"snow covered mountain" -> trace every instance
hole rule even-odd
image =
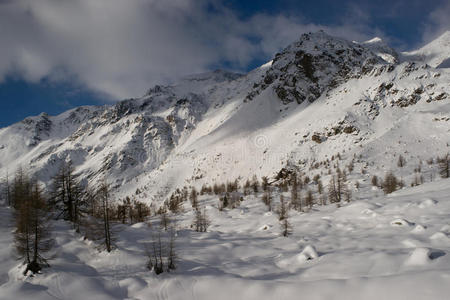
[[[391,168],[394,157],[400,153],[415,163],[408,164],[411,168],[421,161],[450,151],[450,69],[444,68],[450,56],[449,33],[417,51],[400,55],[377,38],[363,43],[350,42],[322,32],[303,34],[298,40],[276,55],[272,61],[244,75],[218,71],[186,77],[177,84],[152,87],[142,98],[125,100],[110,106],[76,108],[57,116],[39,115],[0,130],[0,177],[14,172],[20,165],[35,174],[44,183],[48,183],[59,167],[61,161],[70,159],[85,180],[94,183],[106,176],[116,190],[118,197],[133,195],[146,201],[162,201],[177,187],[204,184],[257,176],[272,176],[285,166],[294,166],[306,171],[314,161],[321,161],[343,152],[345,161],[357,156],[369,163],[373,173],[383,174]]]
[[[421,48],[417,50],[409,52],[402,53],[406,60],[415,60],[427,63],[428,64],[433,67],[440,68],[450,68],[450,31],[447,31],[435,40]]]

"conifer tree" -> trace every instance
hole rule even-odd
[[[112,241],[113,243],[112,233],[110,225],[111,221],[111,208],[110,189],[109,185],[105,178],[100,184],[99,188],[96,194],[101,204],[101,212],[103,232],[104,245],[107,252],[111,252],[112,248]]]
[[[442,178],[450,178],[450,155],[448,152],[447,154],[442,157],[443,158],[438,158],[439,172]]]
[[[398,180],[394,175],[392,172],[388,172],[385,176],[383,183],[383,189],[385,194],[388,194],[393,192],[400,186],[400,182]]]
[[[37,182],[31,180],[20,170],[17,175],[19,177],[15,179],[15,184],[13,188],[13,192],[15,196],[14,202],[16,207],[15,214],[16,228],[14,234],[16,250],[20,257],[24,259],[26,265],[24,276],[30,271],[34,274],[39,272],[43,266],[49,266],[43,254],[51,249],[52,243],[49,224],[49,216],[45,200],[42,192]]]
[[[196,210],[198,210],[198,199],[197,192],[194,186],[191,190],[190,197],[190,199],[192,207]]]
[[[298,182],[296,173],[293,173],[292,177],[291,178],[291,207],[295,209],[296,210],[301,210],[301,203],[299,198],[298,189]]]
[[[288,210],[288,206],[287,206],[284,198],[282,194],[280,194],[280,205],[277,212],[279,217],[280,222],[286,218],[287,218]]]
[[[270,186],[267,186],[267,187],[264,191],[262,198],[263,203],[266,205],[269,211],[272,211],[272,194]]]
[[[304,205],[308,205],[311,210],[314,200],[313,194],[311,190],[307,190],[306,198],[305,200],[306,204]]]
[[[254,175],[252,179],[252,183],[251,183],[253,191],[255,194],[258,193],[259,185],[259,183],[256,175]]]
[[[197,232],[206,232],[211,223],[210,219],[209,218],[206,213],[206,209],[204,207],[203,212],[200,209],[196,210],[195,211],[193,226]]]
[[[147,267],[158,275],[165,271],[169,272],[172,270],[176,269],[176,262],[177,258],[175,241],[176,243],[176,227],[172,224],[170,227],[168,232],[164,233],[161,227],[159,227],[153,231],[151,247],[147,247],[147,252],[148,260]]]
[[[58,213],[57,217],[62,216],[64,219],[73,223],[79,233],[81,220],[83,217],[86,211],[85,199],[83,194],[83,190],[77,177],[74,173],[74,169],[71,162],[63,162],[59,170],[57,175],[53,178],[51,198],[49,202],[50,206],[54,208]]]
[[[401,168],[405,166],[406,165],[406,161],[404,157],[401,155],[400,155],[397,162],[397,166]]]
[[[262,189],[263,191],[267,191],[269,185],[268,182],[268,178],[265,176],[264,176],[260,179],[262,179],[262,184],[261,182]]]
[[[177,269],[176,268],[176,260],[177,258],[175,241],[176,243],[176,229],[174,225],[172,225],[169,230],[169,240],[168,245],[167,264],[167,269],[168,271]]]
[[[342,201],[346,195],[348,188],[345,182],[346,180],[346,176],[345,172],[343,172],[338,168],[337,167],[336,174],[337,175],[332,175],[328,188],[328,196],[331,203],[337,202],[338,203]]]
[[[282,235],[286,237],[292,234],[292,227],[287,217],[281,222]]]

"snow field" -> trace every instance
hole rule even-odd
[[[450,215],[449,180],[443,180],[398,191],[388,197],[368,198],[341,205],[314,206],[311,212],[304,213],[291,210],[289,219],[293,227],[293,234],[287,237],[281,236],[280,224],[275,212],[269,212],[259,197],[247,196],[238,208],[219,211],[217,207],[218,199],[214,196],[200,196],[200,206],[204,206],[213,223],[206,234],[196,232],[189,228],[194,215],[186,202],[184,212],[176,217],[178,230],[177,246],[179,259],[177,271],[156,276],[146,268],[146,244],[151,241],[151,229],[158,225],[158,218],[151,217],[152,228],[143,222],[131,225],[116,225],[117,247],[112,253],[98,252],[92,243],[81,238],[65,222],[59,221],[54,224],[56,244],[55,257],[40,276],[24,278],[20,275],[22,267],[12,260],[10,250],[5,252],[11,242],[11,231],[7,229],[9,209],[1,207],[2,227],[0,238],[2,242],[1,261],[2,267],[0,293],[0,299],[20,299],[31,296],[35,299],[224,299],[231,297],[238,299],[294,299],[300,296],[315,299],[445,299],[450,291],[450,238]]]

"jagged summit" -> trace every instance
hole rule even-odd
[[[375,37],[371,39],[364,42],[362,43],[365,44],[375,44],[384,43],[382,39],[379,37]]]
[[[249,100],[270,86],[285,105],[292,102],[302,103],[306,100],[313,103],[322,93],[352,78],[359,77],[370,73],[377,65],[381,66],[387,63],[363,45],[353,43],[343,39],[331,36],[322,31],[303,34],[298,41],[293,43],[276,55],[264,78],[248,96]]]
[[[392,64],[398,63],[399,61],[399,54],[379,37],[376,37],[362,43],[361,44],[372,51],[384,60]]]

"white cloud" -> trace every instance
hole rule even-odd
[[[437,8],[430,13],[428,17],[428,22],[425,24],[423,38],[424,42],[429,42],[434,39],[438,37],[446,31],[450,31],[450,2],[447,2]]]
[[[224,6],[219,0],[25,0],[0,1],[0,35],[2,39],[0,50],[0,82],[10,73],[35,82],[45,77],[77,81],[92,90],[104,93],[115,99],[139,96],[151,85],[170,80],[183,75],[206,71],[213,65],[226,61],[232,68],[245,70],[254,57],[269,58],[282,47],[298,38],[301,33],[321,29],[351,39],[364,39],[368,37],[360,28],[368,29],[360,24],[345,24],[331,28],[313,24],[305,24],[301,19],[279,15],[259,14],[247,19],[240,19],[236,13]]]

